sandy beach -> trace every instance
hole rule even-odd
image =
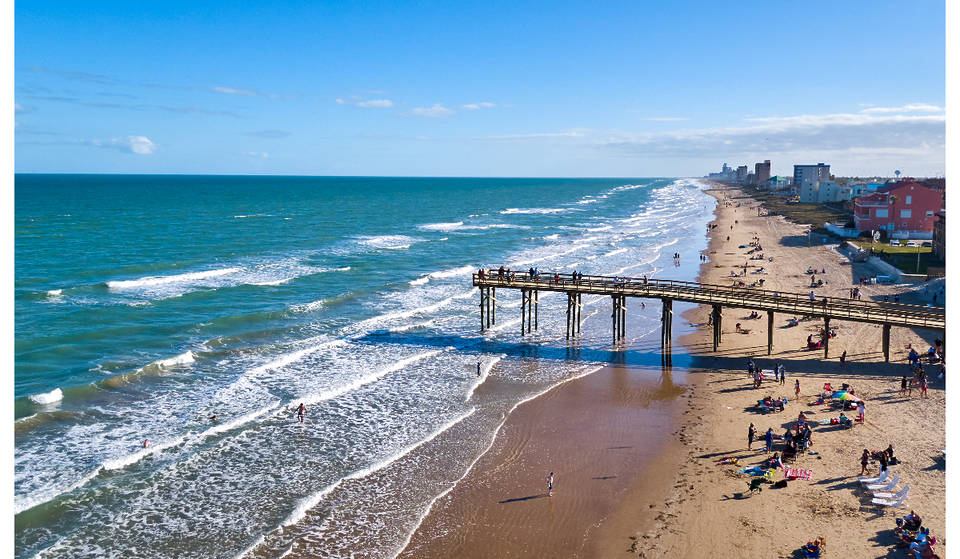
[[[938,540],[936,551],[945,557],[945,467],[940,454],[945,445],[945,397],[940,365],[928,366],[929,397],[899,395],[901,375],[910,374],[906,359],[908,345],[923,353],[932,343],[936,333],[893,328],[890,363],[883,363],[879,325],[832,321],[839,335],[830,341],[830,357],[824,361],[822,350],[806,350],[807,335],[816,336],[821,324],[811,320],[790,328],[786,315],[776,315],[773,354],[766,356],[766,320],[751,320],[743,309],[725,309],[723,341],[716,354],[712,349],[707,307],[688,310],[682,318],[696,329],[676,342],[674,351],[694,355],[694,364],[677,384],[661,371],[612,367],[563,385],[517,408],[507,419],[494,444],[459,485],[436,503],[400,557],[610,557],[634,554],[645,557],[771,556],[794,557],[802,544],[819,536],[848,557],[897,557],[894,518],[915,509]],[[717,217],[699,281],[729,286],[731,270],[743,269],[747,250],[739,247],[759,236],[764,249],[766,274],[747,274],[751,281],[763,276],[766,289],[805,293],[809,290],[808,267],[818,268],[825,285],[815,290],[818,296],[846,297],[856,278],[873,274],[866,264],[852,263],[832,245],[807,247],[807,228],[759,211],[755,201],[734,188],[720,187],[710,192],[718,199]],[[811,454],[801,454],[791,466],[812,470],[810,481],[791,480],[786,487],[749,494],[749,477],[717,461],[737,457],[741,467],[755,466],[768,457],[757,442],[747,451],[747,428],[752,421],[760,435],[768,428],[781,435],[802,410],[813,425]],[[910,485],[907,505],[898,511],[879,511],[857,481],[862,449],[881,450],[892,444],[899,462],[890,468],[901,479],[893,492]],[[818,423],[838,414],[827,406],[810,405],[827,384],[849,384],[866,403],[866,424],[846,428]],[[939,286],[866,285],[863,300],[901,293],[903,303],[926,302]],[[745,370],[750,356],[765,370],[782,363],[788,373],[787,385],[766,382],[757,390]],[[766,395],[790,399],[783,413],[761,415],[755,402]],[[671,420],[662,424],[646,421],[655,405]],[[554,496],[547,498],[545,477],[551,468],[556,472]],[[800,397],[794,398],[793,382],[800,380]],[[872,461],[868,472],[876,474],[880,467]],[[846,350],[846,364],[842,368],[838,357]]]

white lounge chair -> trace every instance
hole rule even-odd
[[[871,491],[879,490],[880,491],[888,491],[896,486],[899,480],[899,475],[896,475],[888,481],[884,483],[869,484],[865,487]]]
[[[885,481],[889,475],[890,471],[889,469],[883,471],[881,475],[877,477],[857,477],[861,484],[865,485],[875,483],[880,483]]]
[[[885,492],[874,492],[873,495],[875,498],[896,500],[906,496],[909,490],[910,486],[906,484],[901,491],[897,493]]]
[[[873,504],[883,507],[888,507],[897,508],[903,505],[907,495],[905,495],[896,500],[890,500],[878,498],[873,498],[872,501]]]

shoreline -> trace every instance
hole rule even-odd
[[[672,479],[684,454],[678,429],[688,400],[691,380],[686,366],[675,365],[666,369],[659,364],[659,342],[652,336],[641,339],[625,351],[657,355],[658,366],[622,362],[605,364],[596,372],[563,383],[513,407],[495,435],[493,443],[449,492],[437,498],[396,557],[407,558],[449,556],[463,557],[606,556],[636,551],[635,542],[622,536],[640,525],[651,526],[665,517],[660,503],[678,498]],[[551,469],[556,472],[556,491],[553,497],[546,497],[545,478]],[[684,363],[682,348],[674,351],[674,363]],[[675,333],[691,329],[683,323],[675,328]],[[689,279],[695,280],[701,269],[698,265]]]

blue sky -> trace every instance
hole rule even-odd
[[[891,174],[896,167],[916,176],[944,174],[944,2],[616,2],[588,3],[476,2],[357,3],[289,2],[17,2],[15,4],[15,167],[18,172],[117,172],[463,176],[701,176],[726,162],[736,165],[771,158],[775,174],[791,174],[793,163],[829,162],[840,175]]]

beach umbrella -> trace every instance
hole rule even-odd
[[[841,400],[858,402],[862,400],[846,391],[842,390],[841,391],[837,391],[832,394],[830,398]]]

